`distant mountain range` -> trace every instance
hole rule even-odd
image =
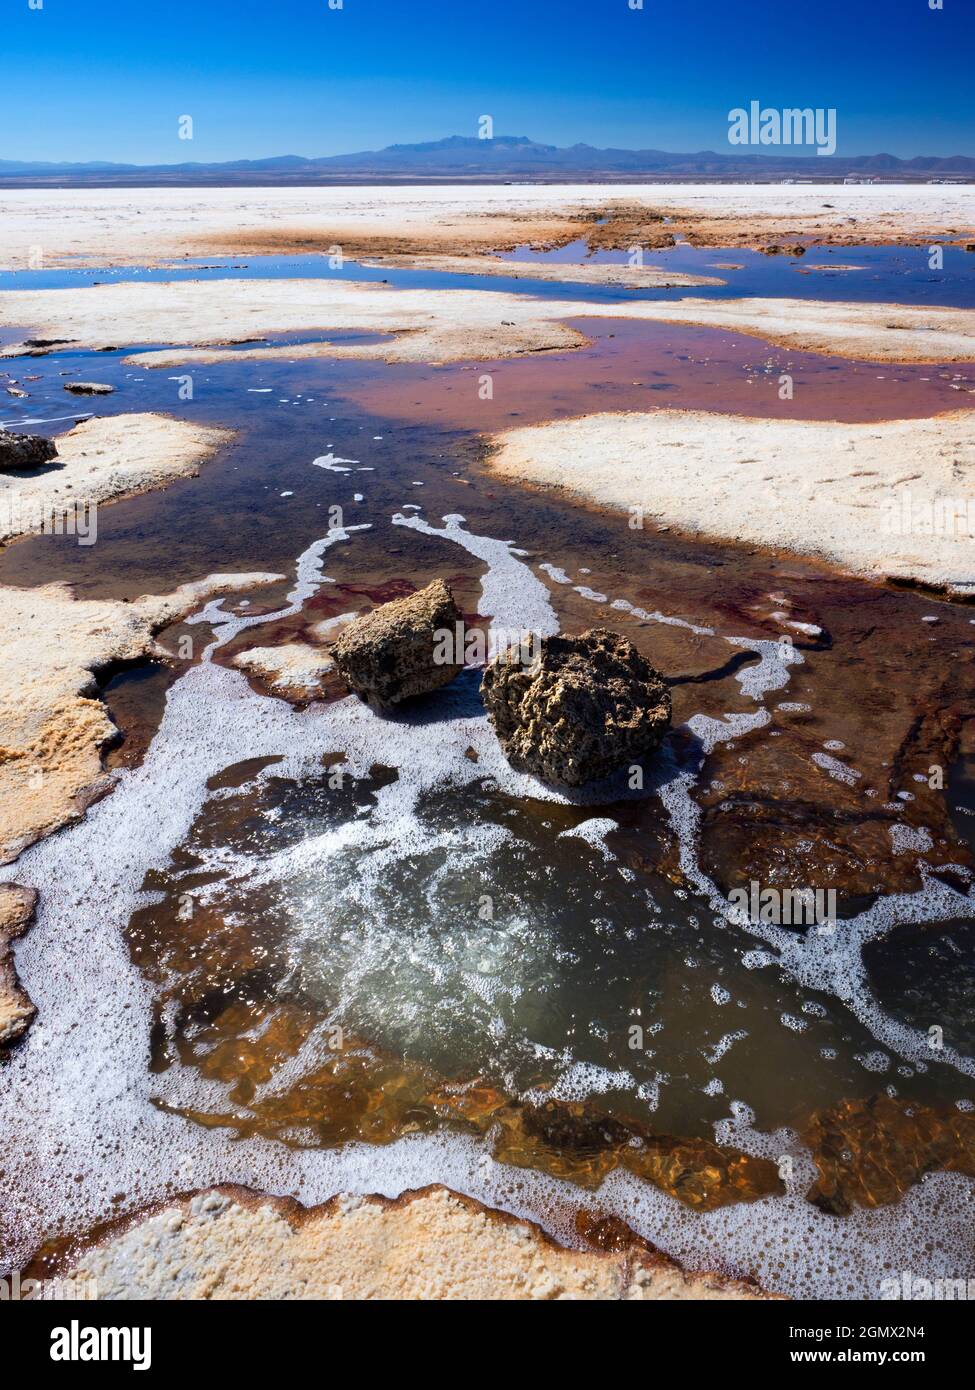
[[[453,136],[433,142],[392,145],[380,150],[313,158],[292,155],[215,163],[189,162],[165,165],[139,165],[107,162],[59,163],[0,160],[0,187],[151,185],[330,184],[374,182],[482,182],[515,181],[548,182],[580,181],[727,180],[775,181],[787,178],[831,181],[850,175],[891,181],[940,179],[975,180],[975,158],[965,155],[900,158],[885,153],[847,157],[786,152],[773,154],[703,151],[691,154],[653,150],[599,149],[582,143],[564,148],[540,143],[526,137],[500,136],[490,139]]]

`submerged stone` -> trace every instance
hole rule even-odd
[[[526,664],[505,653],[492,662],[483,673],[482,692],[487,711],[506,756],[516,769],[534,774],[546,780],[576,787],[607,776],[629,761],[640,760],[655,750],[671,721],[671,697],[663,678],[625,637],[605,629],[593,629],[575,637],[552,636],[541,640],[539,657]]]
[[[443,656],[444,646],[439,634],[454,632],[463,619],[447,584],[439,579],[409,597],[389,602],[351,623],[333,645],[331,654],[343,679],[360,698],[384,708],[411,697],[429,692],[451,682],[464,666]]]
[[[57,448],[54,441],[39,435],[17,434],[0,429],[0,471],[35,467],[48,462],[57,457]]]
[[[109,384],[89,382],[70,382],[64,384],[64,389],[73,394],[96,395],[103,395],[113,393],[115,388]]]
[[[930,1107],[910,1098],[878,1093],[866,1099],[848,1098],[811,1116],[802,1136],[810,1148],[818,1177],[806,1194],[807,1200],[832,1215],[845,1216],[856,1206],[870,1208],[894,1204],[929,1173],[936,1171],[956,1172],[975,1178],[975,1114],[944,1105]]]

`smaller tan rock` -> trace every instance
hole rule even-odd
[[[447,584],[439,579],[409,597],[389,602],[353,622],[341,634],[330,651],[337,668],[351,690],[363,699],[382,708],[389,707],[413,696],[430,692],[450,682],[463,669],[463,665],[437,659],[438,635],[447,631],[454,633],[463,620]]]
[[[0,1047],[10,1044],[25,1033],[36,1013],[34,1005],[19,984],[14,966],[11,943],[26,930],[31,920],[37,899],[36,890],[14,884],[0,884]]]

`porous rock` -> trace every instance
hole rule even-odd
[[[487,711],[506,756],[515,768],[548,781],[576,787],[607,776],[624,764],[652,754],[671,722],[671,698],[663,678],[625,637],[604,629],[592,629],[576,637],[553,636],[541,640],[536,658],[525,664],[513,654],[503,653],[484,670],[482,693]]]

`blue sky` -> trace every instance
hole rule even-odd
[[[643,0],[643,10],[628,8],[638,0],[344,0],[340,10],[318,0],[35,0],[0,0],[4,119],[0,127],[0,158],[178,162],[287,154],[320,155],[475,133],[479,115],[493,115],[495,134],[517,134],[556,144],[585,143],[678,150],[727,149],[728,111],[758,98],[764,105],[836,107],[840,153],[975,154],[975,102],[972,98],[975,47],[975,0],[943,0],[943,11],[931,11],[928,0],[815,0],[815,4],[789,4],[787,0]],[[193,141],[178,140],[178,118],[193,116]]]

